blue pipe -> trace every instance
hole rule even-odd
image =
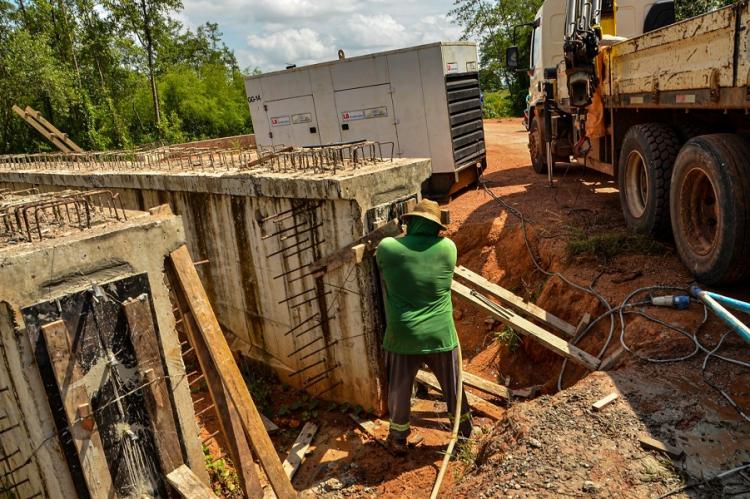
[[[727,310],[719,303],[720,299],[728,304],[730,299],[732,304],[740,306],[742,310],[750,309],[749,305],[743,302],[719,295],[722,298],[715,298],[712,293],[702,290],[696,286],[691,286],[689,290],[691,295],[699,299],[715,313],[724,322],[728,325],[744,339],[748,343],[750,343],[750,328],[743,323]]]
[[[729,307],[746,313],[750,313],[750,303],[745,302],[709,291],[705,291],[706,294],[718,301]]]

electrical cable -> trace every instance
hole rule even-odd
[[[573,346],[589,333],[597,323],[606,318],[610,317],[610,329],[606,341],[596,357],[600,360],[608,348],[614,335],[615,323],[614,315],[618,314],[620,325],[620,343],[624,349],[639,359],[650,363],[668,363],[685,361],[694,357],[702,351],[706,354],[701,371],[704,381],[721,395],[737,412],[745,420],[750,422],[750,416],[743,412],[729,394],[706,377],[705,369],[711,357],[739,366],[750,368],[749,363],[716,354],[726,337],[726,333],[714,349],[708,349],[698,340],[697,335],[708,319],[708,308],[701,302],[704,308],[703,319],[692,333],[641,311],[625,311],[633,307],[651,305],[650,301],[629,302],[639,294],[651,291],[681,291],[687,294],[688,290],[682,287],[657,285],[639,288],[629,293],[619,306],[614,307],[599,293],[591,285],[587,288],[573,282],[558,272],[551,272],[541,267],[531,247],[528,236],[524,214],[489,189],[484,178],[480,176],[479,183],[488,195],[511,214],[520,220],[526,249],[536,269],[548,277],[556,277],[573,288],[594,296],[608,309],[596,318],[570,342]],[[693,342],[695,348],[690,354],[666,359],[651,358],[635,351],[625,343],[626,319],[625,314],[635,314],[685,336]],[[558,390],[562,390],[562,381],[568,360],[564,358],[557,384]]]

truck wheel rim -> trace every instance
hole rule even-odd
[[[702,169],[694,168],[686,174],[680,193],[682,209],[680,211],[686,242],[697,255],[708,255],[715,245],[720,221],[716,192],[712,182]]]
[[[640,218],[644,215],[648,201],[649,185],[649,180],[646,168],[646,163],[640,152],[635,150],[630,152],[627,159],[625,181],[626,179],[625,191],[628,210],[634,218]]]

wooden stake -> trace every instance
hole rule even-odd
[[[242,424],[277,496],[283,499],[297,497],[296,493],[282,466],[242,376],[229,348],[189,254],[187,247],[183,245],[171,254],[171,261],[197,326],[199,334],[202,338],[223,382],[224,387],[238,412]]]
[[[507,387],[492,382],[474,374],[463,371],[463,378],[464,384],[504,399],[508,399],[509,394]]]

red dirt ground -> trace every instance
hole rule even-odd
[[[664,493],[683,483],[683,476],[712,477],[719,471],[750,460],[750,426],[701,377],[702,354],[686,362],[663,364],[645,363],[626,353],[613,366],[614,371],[592,373],[568,365],[561,392],[555,393],[562,359],[525,337],[514,347],[496,340],[503,327],[469,305],[454,301],[456,323],[463,348],[466,370],[514,388],[542,385],[543,396],[529,402],[514,402],[500,422],[478,417],[476,421],[487,432],[453,463],[443,486],[443,497],[551,497],[568,496],[647,497]],[[635,288],[659,284],[685,287],[692,279],[677,257],[667,235],[656,245],[641,241],[633,248],[615,248],[608,256],[592,254],[568,256],[568,244],[592,235],[624,234],[617,189],[610,177],[576,166],[558,168],[556,188],[545,188],[546,179],[530,169],[525,132],[517,119],[484,122],[489,164],[484,179],[486,187],[526,216],[530,246],[546,270],[560,272],[581,286],[591,285],[615,307]],[[392,457],[338,410],[318,410],[314,419],[321,425],[310,453],[292,483],[309,494],[336,497],[428,497],[448,438],[444,406],[434,394],[417,402],[411,424],[425,437],[425,444],[400,460]],[[460,264],[536,303],[575,326],[586,312],[594,318],[606,310],[598,300],[536,270],[529,256],[519,221],[479,187],[461,193],[449,203],[451,222],[448,234],[457,244]],[[628,317],[627,342],[635,351],[656,357],[674,356],[691,351],[693,341],[641,317]],[[707,375],[733,396],[745,413],[750,412],[750,370],[711,360]],[[655,452],[644,451],[637,442],[640,434],[651,434],[685,450],[686,458],[673,462]],[[688,311],[661,309],[649,312],[692,331],[703,317],[701,308],[693,304]],[[273,440],[283,458],[299,430],[299,410],[290,417],[272,417],[284,430]],[[609,320],[604,320],[578,345],[590,353],[598,354],[609,332]],[[747,347],[735,334],[729,334],[720,353],[750,363]],[[712,317],[697,336],[707,345],[715,346],[726,328]],[[270,396],[275,411],[300,395],[278,386]],[[736,490],[703,485],[675,497],[711,496]],[[591,411],[590,404],[615,390],[621,397],[599,414]],[[620,347],[618,326],[604,358]],[[748,300],[748,287],[725,290],[729,294]]]

